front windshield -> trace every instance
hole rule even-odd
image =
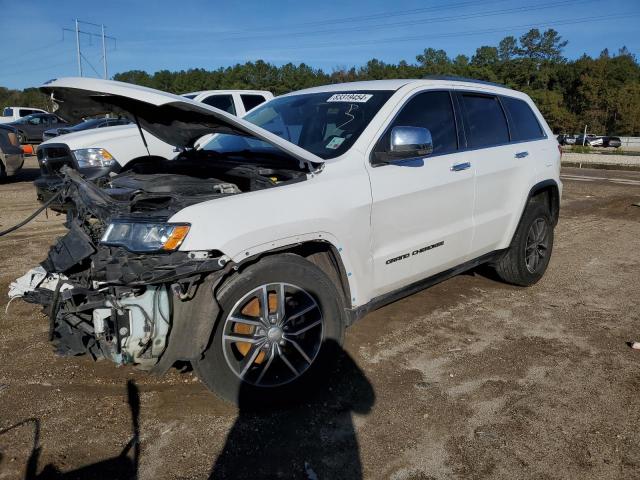
[[[22,117],[13,122],[13,123],[18,124],[24,124],[28,123],[30,119],[34,117],[34,115],[27,115],[29,116]]]
[[[393,93],[392,91],[350,91],[346,92],[327,92],[295,95],[276,98],[252,110],[244,119],[285,139],[324,159],[334,158],[344,153],[351,147],[374,116]],[[274,147],[267,143],[256,139],[229,134],[221,134],[214,137],[203,149],[221,152],[258,151],[275,151]]]

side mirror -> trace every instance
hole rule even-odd
[[[382,152],[375,152],[373,163],[378,165],[398,161],[427,156],[433,152],[433,144],[431,132],[426,128],[406,126],[396,126],[391,130],[390,143],[388,151]]]

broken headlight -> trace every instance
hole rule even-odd
[[[101,239],[101,243],[107,245],[123,247],[132,252],[172,251],[178,248],[188,233],[190,226],[186,224],[152,223],[126,222],[112,222],[105,231]]]
[[[104,148],[88,148],[86,149],[82,149],[74,150],[73,153],[76,159],[79,168],[94,167],[108,167],[115,163],[114,157]]]

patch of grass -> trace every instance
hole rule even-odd
[[[588,145],[572,145],[571,148],[571,152],[574,153],[592,153],[592,147]]]

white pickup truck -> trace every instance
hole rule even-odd
[[[175,95],[111,81],[71,77],[44,84],[42,91],[53,94],[63,114],[99,115],[111,107],[139,120],[144,129],[167,143],[187,148],[175,160],[134,165],[97,186],[68,169],[61,194],[75,205],[67,217],[68,233],[52,247],[46,260],[12,284],[10,295],[43,305],[50,316],[52,339],[59,351],[71,355],[86,353],[122,364],[134,364],[161,374],[179,360],[191,362],[201,381],[227,400],[265,403],[282,398],[299,400],[334,357],[335,346],[343,341],[346,327],[372,310],[485,263],[505,282],[524,287],[540,281],[550,261],[561,196],[559,145],[544,119],[528,95],[499,85],[460,79],[387,80],[327,85],[284,95],[261,105],[242,118]],[[217,134],[201,149],[188,148],[207,133]]]
[[[46,111],[41,109],[30,107],[24,107],[14,106],[12,107],[5,107],[0,118],[0,124],[13,122],[23,117],[30,115],[34,113],[47,113]]]
[[[56,192],[61,180],[59,171],[64,165],[78,170],[86,178],[94,180],[119,171],[130,162],[174,158],[179,150],[146,131],[142,137],[136,124],[122,126],[109,127],[67,134],[55,137],[40,144],[36,152],[41,172],[41,176],[35,182],[37,197],[42,202],[46,201]],[[241,117],[249,110],[262,103],[273,98],[272,92],[252,90],[210,90],[183,94],[182,97],[206,104]]]

